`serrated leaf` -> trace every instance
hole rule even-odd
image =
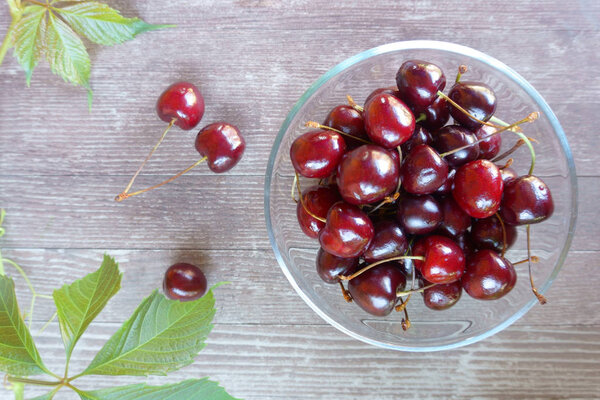
[[[69,285],[65,285],[60,289],[54,291],[53,296],[57,309],[58,319],[67,357],[69,360],[75,344],[92,321],[102,310],[110,299],[119,291],[122,275],[119,271],[118,265],[113,258],[105,255],[100,268],[96,271],[76,281]]]
[[[21,316],[18,306],[13,280],[6,276],[0,275],[0,370],[12,375],[23,376],[40,374],[46,372],[47,370],[43,363],[30,333]]]
[[[109,388],[87,392],[78,391],[82,400],[236,400],[231,396],[221,387],[215,382],[208,380],[208,378],[186,380],[179,383],[160,386],[151,386],[144,384],[137,384],[113,388]]]
[[[149,24],[137,18],[125,18],[119,12],[105,4],[94,1],[88,1],[64,7],[57,10],[60,14],[72,27],[76,32],[95,43],[105,45],[112,45],[119,44],[132,39],[138,34],[144,32],[168,27],[168,25],[155,25]]]
[[[52,71],[56,74],[60,76],[66,81],[89,89],[90,63],[89,56],[83,43],[73,30],[61,20],[55,16],[51,11],[48,16],[48,25],[46,37],[47,57]]]
[[[149,375],[162,375],[180,368],[193,362],[193,358],[204,346],[204,342],[212,327],[211,322],[215,312],[213,292],[209,290],[207,294],[198,300],[183,302],[168,299],[156,290],[139,305],[133,314],[102,348],[88,367],[81,375],[130,375],[134,376]]]
[[[16,25],[12,33],[13,37],[14,51],[15,56],[25,72],[26,76],[27,85],[29,85],[33,71],[38,62],[41,57],[44,47],[44,39],[47,26],[45,15],[46,13],[46,8],[36,5],[25,7],[22,17]]]

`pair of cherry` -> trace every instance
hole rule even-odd
[[[169,130],[175,125],[184,130],[194,129],[199,123],[204,115],[205,105],[204,98],[196,86],[188,82],[177,82],[168,87],[159,97],[156,106],[156,111],[160,119],[169,123],[160,139],[148,155],[130,181],[124,191],[115,198],[116,201],[121,201],[133,196],[152,190],[172,181],[206,161],[211,171],[218,173],[226,172],[237,164],[241,158],[245,149],[245,141],[236,126],[223,122],[212,123],[201,129],[197,135],[195,142],[195,147],[202,157],[199,161],[170,178],[154,186],[131,193],[128,193],[134,182],[146,163],[161,144]]]

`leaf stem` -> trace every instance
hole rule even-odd
[[[47,381],[37,380],[19,377],[9,375],[7,378],[7,381],[13,383],[19,383],[30,384],[40,386],[56,386],[64,384],[64,382],[62,381]]]

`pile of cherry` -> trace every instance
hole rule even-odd
[[[529,225],[543,221],[552,215],[554,207],[550,190],[542,180],[532,174],[536,158],[530,140],[517,125],[536,120],[539,114],[534,112],[522,120],[510,125],[494,117],[497,101],[493,89],[484,83],[460,80],[467,67],[461,66],[454,84],[447,95],[443,93],[446,83],[444,73],[437,65],[419,60],[409,60],[402,64],[396,75],[396,87],[381,88],[371,92],[361,108],[348,95],[349,105],[340,105],[332,109],[322,124],[311,121],[306,126],[317,128],[296,138],[290,149],[291,160],[296,172],[293,190],[300,192],[297,208],[297,217],[304,234],[321,242],[315,266],[319,275],[326,283],[339,283],[346,301],[353,301],[372,315],[385,316],[394,311],[404,311],[403,328],[411,326],[405,306],[413,293],[422,292],[425,305],[434,310],[448,309],[459,300],[463,289],[474,299],[494,300],[505,296],[515,285],[517,276],[514,265],[504,254],[516,240],[516,225],[526,225],[528,258],[519,262],[528,262],[532,290],[542,304],[545,300],[535,287],[531,273],[531,263],[537,259],[530,252]],[[531,153],[531,168],[527,174],[520,176],[510,167],[513,159],[504,160],[521,145],[527,145]],[[510,131],[520,137],[510,149],[501,154],[501,132]],[[299,176],[319,179],[318,184],[301,190]],[[446,126],[451,115],[454,123]]]

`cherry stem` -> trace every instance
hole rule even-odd
[[[305,211],[312,217],[316,219],[321,222],[326,223],[326,219],[320,217],[312,213],[305,204],[303,200],[303,197],[300,185],[298,173],[296,171],[295,173],[295,177],[294,182],[295,182],[300,199],[300,202]]]
[[[492,117],[491,119],[500,124],[511,131],[519,136],[525,143],[528,147],[531,155],[531,163],[530,168],[528,174],[532,175],[535,164],[536,158],[535,152],[533,146],[529,137],[525,136],[522,132],[512,129],[511,125],[509,125],[502,121],[496,118]],[[536,119],[539,118],[540,114],[539,112],[534,112],[527,117],[532,119],[528,122],[532,122]],[[498,133],[496,132],[491,135]]]
[[[503,221],[498,212],[495,213],[495,214],[499,221],[501,225],[502,231],[503,242],[503,246],[502,250],[501,257],[504,257],[507,249],[507,237],[505,225]]]
[[[426,114],[424,113],[420,113],[418,117],[416,118],[415,123],[418,123],[423,121],[426,120]]]
[[[480,123],[489,126],[496,127],[498,126],[488,122],[486,122],[481,120],[472,115],[448,96],[443,93],[444,92],[438,91],[437,94],[447,100],[448,104],[449,103],[460,111],[467,116],[472,119]]]
[[[402,302],[402,298],[400,298],[401,302],[400,304],[395,307],[395,311],[399,312],[405,310],[409,300],[410,300],[412,293],[408,295],[408,297],[404,300]]]
[[[420,288],[408,290],[409,291],[401,291],[396,293],[396,295],[397,297],[408,296],[413,293],[419,293],[424,291],[425,290],[435,286],[439,284],[436,283],[431,283],[431,284]]]
[[[531,259],[532,259],[530,247],[530,224],[526,225],[527,241],[527,255],[529,274],[530,282],[532,290],[541,305],[546,304],[547,300],[542,294],[540,294],[534,284],[531,267]]]
[[[405,303],[401,297],[399,300],[401,304],[400,305],[400,306],[404,305],[404,309],[403,309],[405,316],[406,317],[402,319],[401,324],[403,331],[407,331],[409,329],[411,325],[407,310],[405,304]]]
[[[425,261],[425,258],[421,256],[396,256],[398,257],[393,257],[375,262],[364,267],[360,270],[348,276],[338,275],[338,278],[341,280],[348,281],[358,276],[372,268],[376,266],[390,261],[394,261],[408,259],[413,259],[418,260]]]
[[[513,266],[525,263],[531,261],[532,263],[536,263],[539,262],[539,257],[532,255],[530,259],[527,258],[519,261],[517,262],[512,263]]]
[[[294,179],[292,183],[291,194],[291,196],[294,202],[297,203],[298,203],[298,201],[295,197],[296,185],[298,178],[298,174],[296,173],[294,177]]]
[[[129,192],[135,180],[142,170],[146,164],[163,141],[166,135],[176,121],[174,117],[163,132],[159,140],[147,156],[133,176],[124,190],[121,194],[125,194]]]
[[[363,139],[346,133],[334,128],[324,125],[321,124],[315,121],[307,121],[305,124],[306,127],[323,129],[333,131],[340,134],[357,140],[362,142],[366,144],[372,144],[372,143],[368,141]]]
[[[460,65],[458,68],[457,77],[456,75],[455,83],[459,83],[460,80],[463,74],[464,74],[468,71],[468,67],[465,65]]]
[[[352,302],[352,297],[341,281],[338,281],[339,285],[340,285],[343,296],[345,301],[348,303]]]
[[[207,160],[206,156],[196,162],[189,167],[166,180],[158,184],[145,189],[140,190],[132,193],[122,193],[115,197],[115,201],[120,202],[128,198],[144,193],[162,186],[171,182],[183,175],[202,163]]]
[[[368,214],[370,214],[376,211],[384,205],[387,204],[395,202],[400,196],[399,192],[395,192],[392,196],[386,196],[378,205],[368,212]]]
[[[497,162],[505,158],[515,152],[518,148],[522,146],[525,142],[523,139],[519,138],[517,142],[508,150],[491,160],[493,162]]]
[[[497,168],[501,169],[505,169],[508,168],[513,164],[514,160],[513,158],[509,158],[503,166]]]
[[[364,108],[358,105],[353,99],[350,95],[346,95],[347,100],[350,106],[356,110],[357,111],[361,113],[364,111]]]

